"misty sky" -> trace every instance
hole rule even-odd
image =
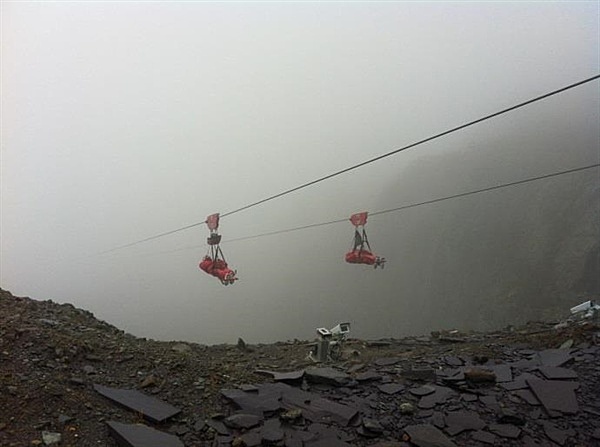
[[[434,239],[430,233],[407,228],[428,228],[432,216],[416,211],[372,218],[367,226],[373,247],[390,261],[383,272],[343,263],[353,236],[350,223],[222,245],[229,262],[239,271],[240,282],[227,288],[198,269],[208,229],[203,226],[101,256],[99,252],[200,221],[213,212],[226,212],[482,116],[599,73],[599,2],[288,3],[100,2],[2,2],[1,287],[17,294],[75,304],[136,335],[207,343],[234,342],[240,335],[250,342],[313,337],[314,328],[351,320],[356,336],[376,337],[431,330],[427,322],[410,323],[411,296],[419,296],[417,276],[427,282],[428,260],[418,258],[420,243]],[[302,225],[344,218],[355,212],[378,210],[595,163],[599,161],[599,98],[598,81],[222,220],[223,241]],[[473,208],[473,212],[493,212],[496,193]],[[524,189],[511,192],[515,200],[524,195]],[[598,182],[598,170],[585,178]]]

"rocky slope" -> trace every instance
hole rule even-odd
[[[302,341],[248,346],[244,344],[209,346],[178,342],[161,342],[136,338],[70,305],[17,297],[0,288],[0,446],[56,445],[61,446],[117,446],[106,425],[110,421],[131,424],[143,423],[177,437],[184,446],[245,446],[260,445],[295,446],[491,446],[589,446],[600,445],[600,335],[597,323],[590,320],[564,323],[531,323],[519,329],[510,328],[492,333],[436,333],[431,336],[379,341],[348,340],[342,360],[316,368],[306,357],[311,343]],[[115,404],[95,391],[93,384],[122,389],[134,389],[177,407],[181,412],[159,424],[146,421],[143,414]],[[281,376],[263,370],[295,373]]]

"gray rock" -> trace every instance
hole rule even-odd
[[[95,368],[93,366],[89,365],[84,365],[82,369],[85,373],[89,375],[96,374],[97,372]]]
[[[400,404],[399,408],[399,412],[404,415],[412,414],[416,411],[414,405],[409,402],[404,402]]]
[[[258,416],[253,414],[246,414],[242,413],[232,415],[223,420],[226,425],[233,428],[244,429],[248,429],[259,425],[262,419]]]
[[[65,424],[73,420],[73,417],[67,415],[61,414],[60,414],[57,419],[59,424]]]
[[[192,351],[192,349],[188,344],[184,343],[178,343],[171,347],[173,351],[181,353],[188,353]]]
[[[54,327],[59,325],[60,323],[60,322],[55,320],[47,319],[41,318],[43,319],[39,319],[40,322],[48,326]]]
[[[45,445],[51,445],[60,443],[62,437],[60,433],[49,432],[47,431],[43,431],[42,434],[42,439]]]

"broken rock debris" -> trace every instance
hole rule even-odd
[[[437,338],[417,337],[374,343],[346,340],[347,350],[361,353],[316,367],[304,358],[308,344],[298,341],[238,348],[235,344],[208,347],[189,343],[164,343],[134,338],[71,307],[3,297],[0,303],[0,352],[6,381],[3,396],[8,406],[0,406],[0,445],[111,445],[110,437],[120,446],[152,446],[243,447],[269,445],[280,447],[351,446],[366,447],[481,446],[592,446],[600,443],[600,345],[600,330],[589,321],[556,329],[551,325],[536,323],[517,329],[484,334],[446,333]],[[6,408],[25,408],[21,426],[16,426]],[[58,326],[45,323],[39,319],[58,321]],[[29,404],[26,396],[41,396]],[[59,444],[50,436],[61,434]]]

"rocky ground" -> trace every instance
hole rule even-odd
[[[173,436],[173,445],[198,446],[244,446],[263,445],[312,447],[359,446],[399,447],[420,446],[600,446],[600,331],[596,320],[538,323],[491,333],[442,332],[426,337],[372,341],[348,340],[344,347],[343,357],[339,362],[317,365],[306,359],[311,343],[299,341],[261,345],[224,345],[210,346],[179,342],[160,342],[137,338],[94,318],[92,314],[69,305],[17,297],[0,288],[0,446],[117,446],[106,423],[144,424]],[[118,405],[99,393],[96,385],[118,389],[134,389],[176,407],[182,411],[160,423],[149,421],[145,414]]]

